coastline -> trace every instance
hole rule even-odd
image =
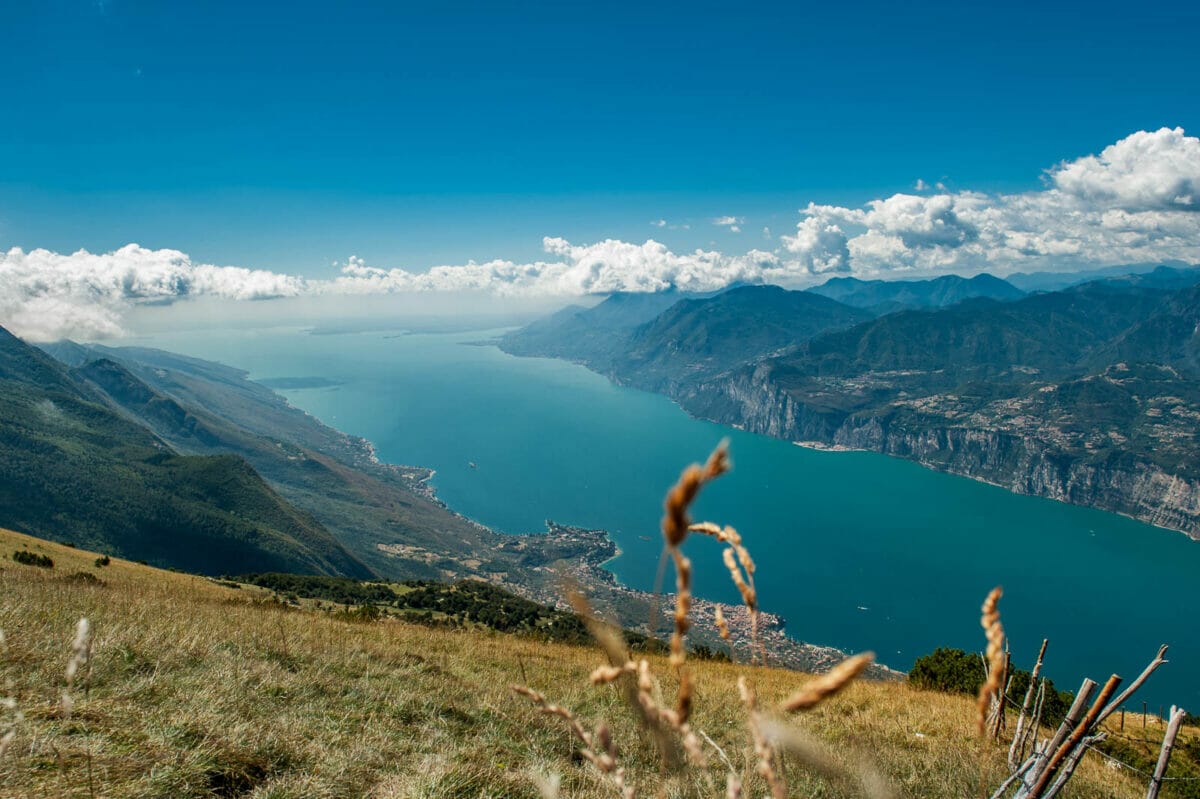
[[[571,609],[558,590],[565,580],[573,583],[602,614],[618,619],[622,625],[656,637],[666,636],[666,628],[651,630],[650,618],[654,618],[661,624],[669,618],[669,608],[675,604],[675,593],[664,592],[658,594],[625,586],[605,565],[619,556],[620,550],[607,531],[568,526],[547,519],[547,533],[514,535],[501,545],[507,550],[543,558],[534,568],[548,577],[541,587],[506,585],[534,600],[566,610]],[[750,613],[744,605],[717,602],[693,596],[690,618],[693,626],[688,639],[717,651],[730,651],[736,662],[750,662],[754,643],[753,628]],[[801,641],[787,634],[785,618],[776,614],[761,610],[758,619],[758,639],[767,655],[769,665],[807,672],[823,673],[844,659],[848,653],[836,648]],[[904,673],[877,663],[867,672],[873,679],[903,679]],[[731,633],[731,646],[722,640],[716,630],[715,615],[719,607]]]
[[[825,452],[867,452],[868,450],[837,444],[828,444],[824,442],[816,441],[792,441],[791,443],[801,448]],[[745,428],[735,425],[736,429],[742,430]]]
[[[1000,488],[1015,495],[1036,497],[1123,517],[1162,530],[1182,535],[1191,540],[1200,542],[1200,521],[1196,521],[1195,510],[1185,512],[1193,514],[1176,523],[1164,522],[1164,518],[1173,515],[1160,506],[1140,512],[1094,502],[1073,501],[1070,497],[1050,491],[1025,490],[1014,478],[1007,482],[973,473],[965,469],[880,448],[851,446],[834,442],[808,439],[793,440],[781,435],[757,434],[785,441],[805,449],[824,452],[866,452],[894,458],[916,464],[931,471],[957,476]],[[595,374],[602,376],[615,386],[642,391],[666,398],[691,418],[746,432],[756,433],[751,425],[730,419],[721,419],[695,412],[686,407],[681,399],[665,390],[650,388],[624,379],[613,371],[601,369],[586,361],[564,357],[519,354],[506,349],[501,341],[497,348],[514,357],[546,357],[582,366]],[[973,432],[988,434],[996,431],[978,429]]]
[[[546,519],[546,533],[502,534],[454,509],[438,497],[433,481],[437,471],[427,467],[383,462],[372,441],[337,430],[358,467],[376,469],[393,476],[408,490],[474,527],[494,542],[494,549],[517,568],[491,573],[474,569],[446,577],[453,580],[471,577],[487,580],[537,602],[569,610],[562,590],[564,579],[574,583],[592,602],[597,611],[624,626],[652,636],[668,634],[663,630],[651,631],[650,619],[666,620],[675,601],[674,593],[655,593],[626,586],[606,567],[623,553],[607,531],[575,527]],[[801,641],[788,635],[784,617],[763,610],[759,613],[758,636],[771,666],[816,673],[826,671],[849,654],[837,648]],[[750,615],[745,606],[717,602],[693,596],[689,640],[717,651],[731,651],[715,629],[715,613],[719,607],[730,629],[734,659],[740,662],[751,662],[753,639]],[[432,549],[398,543],[376,545],[392,556],[430,561],[439,557]],[[904,673],[876,663],[867,672],[873,679],[902,679]],[[273,392],[287,404],[323,426],[330,427],[290,402],[280,391]],[[534,579],[520,579],[511,572],[525,572]]]

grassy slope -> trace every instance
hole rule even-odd
[[[702,789],[701,774],[665,780],[614,689],[588,688],[587,673],[602,660],[597,651],[481,632],[432,630],[399,622],[359,624],[255,602],[255,590],[226,588],[199,577],[164,572],[121,561],[96,569],[92,554],[0,530],[0,626],[8,640],[0,655],[0,694],[15,696],[25,716],[12,747],[0,762],[0,796],[90,796],[89,767],[96,797],[418,797],[451,796],[537,797],[530,772],[560,772],[564,797],[610,797],[613,790],[573,756],[574,744],[558,721],[540,716],[506,688],[523,680],[591,720],[608,719],[640,797],[663,785],[667,796],[719,795]],[[829,743],[843,763],[869,753],[906,796],[958,798],[980,794],[980,782],[995,786],[1005,772],[1003,752],[974,738],[971,699],[923,692],[895,683],[862,683],[794,722]],[[808,679],[796,673],[710,663],[694,663],[699,692],[694,724],[722,745],[737,768],[749,765],[743,715],[734,686],[737,674],[750,674],[766,707]],[[92,620],[96,637],[90,692],[76,689],[76,714],[64,720],[57,708],[71,633],[81,615]],[[1087,758],[1069,796],[1131,797],[1144,795],[1144,785]],[[804,777],[792,763],[793,795],[836,797],[860,795],[856,786]],[[14,564],[9,554],[20,547],[49,555],[57,562],[53,571]],[[97,573],[105,585],[90,585],[66,577],[81,570]],[[762,796],[764,786],[752,782],[746,796]],[[657,675],[668,674],[664,661],[651,659]],[[663,692],[673,697],[674,682],[664,677]]]
[[[512,571],[511,562],[492,562],[491,554],[501,538],[463,519],[413,489],[413,475],[424,475],[426,470],[386,468],[369,462],[362,444],[290,405],[280,395],[245,378],[245,372],[218,364],[156,350],[99,348],[91,354],[106,353],[120,360],[132,379],[141,380],[175,408],[172,414],[120,387],[118,379],[102,380],[94,364],[78,371],[180,452],[195,455],[231,453],[244,457],[288,502],[311,514],[359,559],[381,575],[393,578],[450,579]],[[410,557],[399,557],[378,547],[400,543],[420,549]],[[482,560],[473,568],[467,563]]]
[[[223,453],[214,457],[189,457],[176,453],[148,429],[104,404],[100,395],[74,380],[64,366],[0,328],[0,523],[29,532],[152,562],[202,572],[282,570],[363,575],[369,572],[310,515],[286,503],[243,459]]]

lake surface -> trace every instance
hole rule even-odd
[[[658,529],[663,494],[687,462],[703,459],[721,438],[730,438],[734,472],[704,490],[695,517],[737,526],[757,561],[762,606],[785,617],[794,637],[851,651],[874,650],[882,661],[902,670],[938,646],[983,649],[978,606],[992,585],[1003,584],[1002,614],[1017,665],[1029,669],[1044,636],[1050,639],[1045,670],[1061,689],[1074,690],[1085,674],[1102,683],[1111,672],[1132,680],[1163,642],[1171,645],[1170,659],[1137,696],[1150,702],[1200,709],[1200,638],[1194,618],[1200,542],[1105,512],[1029,497],[872,453],[820,452],[692,419],[664,397],[614,386],[582,367],[554,360],[513,358],[492,347],[471,344],[495,333],[309,335],[299,329],[167,334],[136,342],[237,365],[256,378],[325,378],[337,386],[283,391],[289,400],[332,426],[373,441],[382,460],[433,467],[438,495],[453,508],[491,527],[509,533],[540,532],[545,519],[609,530],[624,553],[609,566],[624,583],[652,589],[661,546]],[[696,567],[696,592],[712,599],[737,601],[713,541],[693,540],[686,545]]]

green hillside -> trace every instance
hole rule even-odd
[[[204,573],[226,573],[234,563],[241,570],[276,570],[363,575],[369,573],[315,519],[287,503],[257,475],[247,461],[231,455],[200,457],[180,455],[148,429],[105,405],[100,395],[75,381],[67,370],[45,354],[3,331],[0,335],[0,515],[0,523],[22,531],[157,564]]]

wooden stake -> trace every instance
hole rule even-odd
[[[1026,772],[1016,793],[1014,799],[1029,799],[1034,796],[1033,791],[1049,764],[1045,759],[1051,757],[1060,746],[1070,732],[1077,724],[1098,685],[1092,680],[1085,677],[1069,710],[1052,738],[1044,743],[1044,746],[1035,743],[1029,760],[1040,763]]]
[[[1174,743],[1180,727],[1186,714],[1182,709],[1172,706],[1170,714],[1170,720],[1166,730],[1155,770],[1147,792],[1147,799],[1156,799],[1167,768]]]
[[[1108,680],[1088,712],[1057,750],[1054,750],[1046,766],[1040,773],[1037,781],[1028,795],[1030,799],[1040,799],[1065,759],[1076,749],[1098,720],[1104,706],[1114,693],[1121,682],[1121,678],[1114,674]]]
[[[1044,657],[1049,640],[1044,638],[1035,665],[1031,673],[1030,682],[1022,704],[1016,725],[1013,740],[1010,746],[1008,757],[1010,769],[1016,769],[1024,748],[1024,741],[1027,719],[1030,713],[1037,683],[1043,665]]]

